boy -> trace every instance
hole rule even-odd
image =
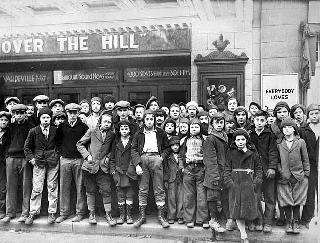
[[[61,124],[66,120],[66,114],[64,112],[60,111],[56,112],[54,115],[53,113],[52,120],[53,125],[57,127]]]
[[[223,181],[223,174],[226,161],[225,157],[228,146],[228,139],[227,135],[224,131],[225,123],[224,117],[222,113],[215,113],[212,118],[212,122],[211,123],[213,128],[211,135],[208,136],[204,142],[203,149],[203,162],[205,167],[205,171],[204,186],[206,187],[208,207],[211,219],[209,223],[210,227],[216,231],[222,233],[226,231],[220,224],[217,219],[217,215],[218,209],[217,210],[218,201],[221,201],[222,197]],[[224,208],[224,210],[229,221],[230,221],[227,208]]]
[[[168,223],[173,225],[176,218],[178,219],[178,224],[184,224],[183,215],[183,190],[182,175],[181,168],[178,167],[181,165],[181,158],[179,154],[180,144],[180,139],[176,136],[172,136],[169,141],[169,146],[171,147],[171,151],[168,158],[166,162],[166,170],[163,174],[169,178],[165,178],[168,184],[167,194],[168,206]]]
[[[26,105],[27,107],[26,113],[28,117],[32,117],[33,113],[34,115],[35,109],[33,104],[28,104]]]
[[[22,212],[18,222],[24,222],[29,214],[30,197],[32,186],[32,169],[31,164],[27,163],[24,153],[24,144],[29,132],[33,125],[28,122],[26,114],[26,106],[22,104],[17,104],[12,107],[12,112],[15,118],[15,122],[9,125],[9,144],[7,152],[6,164],[7,184],[6,207],[6,217],[2,219],[2,222],[9,223],[11,219],[16,216],[17,208],[17,201],[18,181],[22,182],[22,191],[23,197],[22,208]]]
[[[249,227],[249,230],[263,231],[266,233],[270,233],[272,230],[272,223],[273,215],[275,207],[276,200],[275,193],[275,174],[277,170],[278,166],[279,160],[278,152],[276,144],[276,138],[272,131],[267,126],[267,120],[268,114],[264,111],[260,110],[255,113],[253,118],[254,126],[250,131],[250,135],[251,141],[255,146],[261,158],[263,175],[261,188],[259,188],[258,195],[260,199],[258,202],[258,218],[255,223],[257,224],[252,223]],[[263,213],[261,202],[262,200],[262,194],[263,194],[265,205],[265,212]]]
[[[112,95],[106,95],[103,100],[104,104],[104,106],[105,110],[109,111],[113,111],[113,109],[115,105],[116,101],[114,96]]]
[[[223,111],[223,113],[225,116],[230,115],[232,115],[233,117],[234,113],[234,112],[238,106],[238,102],[236,98],[232,97],[230,97],[227,102],[227,110]]]
[[[187,114],[188,114],[190,121],[192,118],[196,118],[198,111],[198,106],[197,102],[193,101],[191,101],[187,103],[186,106]]]
[[[114,134],[112,130],[112,115],[107,113],[109,111],[105,111],[100,115],[98,126],[92,130],[89,129],[81,139],[77,143],[77,149],[85,160],[82,166],[84,183],[86,189],[87,201],[89,212],[89,224],[95,224],[97,223],[95,215],[95,206],[97,187],[99,188],[99,192],[101,193],[107,221],[110,226],[115,226],[116,223],[111,214],[111,180],[109,160],[110,156],[111,148],[114,138]]]
[[[64,108],[64,104],[63,100],[59,99],[56,99],[52,100],[49,104],[49,106],[53,113],[54,115],[57,112],[63,112]]]
[[[33,165],[33,183],[30,201],[30,213],[25,222],[26,225],[31,225],[35,217],[40,214],[42,195],[45,177],[47,178],[48,198],[49,203],[48,210],[49,215],[48,218],[48,223],[50,224],[54,223],[57,209],[58,193],[58,184],[59,156],[56,145],[56,136],[57,128],[53,126],[50,126],[52,114],[52,111],[46,107],[40,110],[39,113],[40,124],[30,130],[24,146],[24,152],[28,162]]]
[[[99,118],[100,116],[101,106],[102,101],[100,97],[93,97],[91,100],[91,108],[92,112],[90,116],[87,117],[86,122],[86,123],[90,130],[91,130],[95,129],[98,123]]]
[[[180,151],[183,163],[182,167],[184,171],[183,177],[184,203],[183,207],[184,209],[184,219],[187,224],[187,228],[193,228],[195,223],[200,224],[205,228],[209,227],[207,220],[208,215],[208,210],[206,200],[206,193],[205,188],[203,184],[204,180],[204,176],[203,149],[203,143],[205,139],[201,132],[200,121],[195,118],[190,121],[190,125],[189,129],[190,133],[185,140]]]
[[[187,136],[189,131],[189,119],[187,118],[181,118],[179,124],[179,137],[181,140]],[[182,143],[179,144],[182,145]]]
[[[179,127],[180,113],[180,109],[179,105],[174,103],[174,104],[171,105],[169,110],[169,114],[170,118],[171,118],[175,121],[176,125],[176,132],[179,133]]]
[[[210,120],[208,112],[204,111],[200,111],[197,115],[197,117],[200,121],[203,135],[208,135],[209,131],[211,132],[212,127],[211,127],[209,123],[210,123]]]
[[[121,121],[127,120],[130,122],[131,126],[131,131],[130,129],[131,134],[135,134],[138,129],[138,124],[135,123],[132,117],[130,117],[130,103],[127,101],[121,100],[116,103],[115,107],[117,115],[115,121],[115,127],[117,130],[119,129],[118,124]]]
[[[12,107],[15,105],[20,103],[20,100],[16,97],[9,97],[5,99],[5,105],[8,112],[12,114]]]
[[[80,112],[84,114],[86,115],[84,116],[88,117],[90,114],[90,106],[89,102],[85,99],[81,100],[79,104],[80,104],[81,109]]]
[[[155,199],[158,210],[158,220],[164,229],[170,226],[164,217],[165,199],[165,193],[163,185],[163,160],[167,158],[169,153],[169,145],[167,137],[163,130],[155,127],[155,117],[153,111],[147,109],[144,119],[144,128],[139,131],[134,135],[131,152],[133,164],[134,164],[137,174],[141,176],[139,184],[139,205],[140,215],[139,219],[135,222],[134,227],[139,228],[142,224],[146,223],[145,211],[147,203],[150,176],[152,177]]]
[[[85,194],[83,188],[83,177],[81,167],[83,160],[81,155],[77,149],[76,144],[83,136],[88,129],[87,125],[81,122],[78,116],[80,109],[79,104],[71,103],[66,105],[65,109],[67,113],[67,120],[63,123],[59,125],[57,132],[57,144],[58,150],[61,156],[60,159],[60,216],[56,219],[56,223],[60,223],[67,219],[70,214],[70,192],[75,189],[71,187],[71,182],[74,178],[77,198],[76,209],[76,216],[72,220],[72,222],[78,222],[82,220],[86,212],[86,207]]]
[[[147,110],[149,109],[153,111],[153,112],[157,110],[158,109],[160,109],[160,105],[158,100],[157,97],[153,96],[151,96],[149,100],[148,100],[146,104],[146,108]]]
[[[164,129],[167,135],[169,141],[171,138],[171,137],[176,135],[176,125],[175,121],[171,118],[168,119],[163,123]]]
[[[141,104],[137,104],[136,106],[135,104],[134,110],[134,114],[136,121],[137,125],[138,123],[138,127],[140,130],[143,126],[143,119],[145,111],[145,106]]]
[[[30,122],[35,126],[39,125],[40,123],[39,119],[38,114],[41,108],[48,107],[49,97],[45,95],[37,95],[33,100],[34,103],[37,110],[36,111],[33,116],[30,117]]]
[[[154,113],[155,119],[155,123],[156,127],[161,129],[163,128],[163,124],[167,116],[165,112],[166,111],[164,111],[161,109],[157,109],[157,111],[156,109]]]
[[[248,116],[248,112],[245,107],[241,106],[239,106],[235,109],[234,113],[235,127],[237,130],[238,128],[242,128],[248,131],[250,130],[250,124]]]

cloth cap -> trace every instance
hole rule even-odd
[[[81,109],[80,105],[79,105],[75,103],[70,103],[65,106],[65,109],[68,113],[68,111],[73,111],[71,110],[75,111],[79,111]]]
[[[64,101],[60,99],[56,99],[52,100],[49,104],[49,107],[52,108],[55,104],[60,103],[63,107],[64,105]]]
[[[9,112],[5,111],[0,111],[0,118],[4,116],[10,121],[11,119],[11,114]]]
[[[276,116],[277,114],[277,112],[279,109],[284,107],[285,108],[289,111],[287,112],[290,112],[290,108],[288,104],[286,102],[282,101],[281,101],[277,103],[273,111],[274,117],[278,117]]]
[[[55,118],[61,117],[64,117],[66,120],[66,114],[64,112],[60,111],[56,112],[55,112],[52,117],[54,121]]]
[[[320,106],[316,104],[310,104],[307,108],[307,114],[306,114],[309,119],[309,112],[315,110],[320,110]]]
[[[172,136],[169,141],[169,144],[170,146],[175,144],[179,144],[180,146],[180,138],[177,136]]]
[[[187,103],[186,106],[187,111],[189,107],[192,106],[194,106],[198,111],[198,103],[194,101],[191,101]]]
[[[198,119],[199,118],[202,116],[209,116],[208,112],[206,111],[200,111],[197,115]]]
[[[219,120],[224,119],[225,121],[225,117],[223,113],[219,112],[218,112],[214,114],[213,113],[212,120]]]
[[[33,101],[35,102],[42,101],[47,101],[48,102],[49,101],[49,97],[45,95],[36,95],[38,96],[34,97]]]
[[[245,129],[239,128],[240,129],[236,129],[233,134],[233,141],[235,141],[237,135],[238,136],[243,135],[246,139],[248,141],[250,137],[249,134]]]
[[[45,107],[41,109],[40,110],[38,114],[38,118],[39,118],[44,114],[46,114],[50,116],[51,118],[53,114],[53,113],[51,109],[47,107]]]
[[[194,124],[198,124],[201,125],[201,123],[199,119],[198,118],[194,118],[190,120],[190,125]]]
[[[152,96],[151,96],[147,102],[146,105],[146,107],[148,110],[151,104],[151,102],[156,101],[160,107],[160,105],[159,102],[157,98],[158,97]]]
[[[154,113],[155,118],[156,117],[158,116],[162,116],[166,117],[167,116],[166,112],[162,109],[156,109]]]
[[[112,95],[106,95],[103,100],[104,103],[110,103],[108,102],[115,103],[116,103],[116,100],[114,96]]]
[[[91,99],[91,103],[93,103],[95,101],[100,102],[98,103],[102,104],[102,99],[99,97],[92,97]]]
[[[5,105],[7,105],[10,101],[14,101],[19,104],[20,102],[19,98],[17,97],[9,97],[5,99]]]
[[[181,118],[179,122],[180,123],[185,123],[189,124],[190,123],[189,119],[184,117],[185,118]]]
[[[26,111],[27,110],[27,106],[26,106],[23,104],[17,104],[12,107],[12,111],[20,111],[18,110],[22,111]]]
[[[258,103],[254,102],[251,102],[249,106],[249,110],[252,105],[253,105],[257,107],[259,111],[260,109],[261,111],[261,107]]]
[[[115,105],[116,109],[121,108],[129,108],[130,107],[130,103],[128,101],[120,100],[122,101],[118,101]]]
[[[281,129],[286,126],[290,126],[294,127],[295,130],[297,130],[297,126],[295,122],[292,118],[288,117],[289,118],[286,118],[282,121],[280,126],[281,128]]]
[[[81,105],[81,104],[85,103],[89,104],[88,100],[86,99],[82,99],[84,100],[81,100],[79,104]]]
[[[131,124],[129,120],[127,119],[119,121],[117,125],[118,125],[119,129],[121,125],[126,125],[130,127]]]

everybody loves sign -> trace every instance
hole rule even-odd
[[[49,55],[57,56],[74,54],[99,54],[119,52],[136,52],[151,51],[174,50],[190,50],[190,31],[187,29],[169,29],[167,30],[160,30],[141,32],[109,33],[103,33],[59,35],[25,37],[17,38],[4,38],[0,39],[0,58],[5,58],[9,56],[36,56]]]

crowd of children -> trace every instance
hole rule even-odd
[[[18,221],[30,225],[40,213],[42,196],[46,179],[48,208],[48,223],[61,223],[72,214],[70,193],[76,191],[76,213],[71,221],[80,222],[89,211],[89,224],[96,224],[96,199],[97,191],[101,195],[107,221],[110,226],[126,223],[138,228],[146,222],[146,210],[150,188],[152,188],[158,212],[158,220],[164,229],[177,222],[193,229],[195,225],[213,229],[221,233],[239,227],[242,242],[249,242],[246,230],[271,232],[276,213],[279,208],[278,225],[284,225],[287,233],[299,234],[301,226],[307,227],[314,215],[318,175],[320,120],[320,107],[314,103],[306,107],[298,104],[291,107],[281,100],[272,110],[262,110],[259,104],[252,102],[248,109],[238,105],[236,98],[229,98],[225,111],[212,104],[208,109],[193,101],[161,107],[156,97],[151,97],[146,104],[131,104],[127,101],[117,101],[109,94],[103,99],[94,96],[90,101],[84,100],[78,104],[72,103],[65,105],[61,99],[50,100],[45,94],[34,97],[34,104],[23,105],[17,97],[10,97],[5,100],[6,110],[0,112],[0,218],[3,223],[8,223],[18,213],[18,185],[22,184],[22,211]],[[112,213],[112,186],[114,182],[120,216],[116,221]],[[139,215],[135,223],[132,216],[134,197],[138,197]],[[138,190],[134,189],[137,182]]]

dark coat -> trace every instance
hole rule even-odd
[[[133,138],[133,136],[131,135],[128,142],[126,146],[124,147],[120,136],[116,137],[116,138],[113,143],[112,148],[110,163],[110,171],[113,172],[118,172],[124,176],[127,172],[128,168],[131,161],[131,146]]]
[[[261,185],[262,181],[262,167],[259,154],[258,153],[253,145],[247,145],[248,150],[246,152],[238,150],[235,144],[233,143],[227,153],[226,160],[226,165],[224,175],[224,182],[228,189],[229,187],[229,206],[230,214],[231,218],[236,219],[242,219],[251,220],[255,219],[258,215],[257,200],[257,188]],[[253,173],[241,172],[234,171],[234,169],[249,169],[253,170]]]
[[[277,119],[276,120],[275,122],[271,124],[270,128],[272,132],[273,132],[276,137],[276,141],[279,145],[283,139],[284,135],[280,128],[281,121]]]
[[[5,161],[8,147],[10,138],[9,135],[9,133],[8,128],[6,128],[3,134],[1,139],[0,140],[0,163],[4,163],[5,165]]]
[[[171,183],[177,180],[182,180],[182,176],[181,171],[179,167],[179,164],[181,164],[181,158],[179,153],[178,156],[178,162],[175,158],[173,152],[169,154],[169,155],[165,162],[164,170],[163,175],[164,173],[164,181]]]
[[[284,184],[288,183],[292,174],[299,182],[303,180],[305,176],[309,177],[310,171],[310,167],[308,155],[305,141],[300,138],[295,138],[292,145],[293,146],[289,149],[284,138],[281,143],[277,145],[279,151],[281,163],[279,165],[280,179],[279,177],[278,183]]]
[[[225,155],[228,147],[228,139],[226,134],[224,136],[214,130],[213,130],[211,135],[208,136],[204,142],[203,149],[203,160],[205,167],[205,171],[204,186],[213,189],[221,189],[223,184],[223,174],[225,167],[226,159]]]
[[[24,145],[24,153],[26,157],[27,161],[29,161],[35,158],[35,162],[37,166],[42,167],[55,167],[58,163],[60,155],[57,150],[57,128],[51,125],[49,129],[48,139],[46,139],[44,135],[40,126],[36,126],[30,130],[27,138]]]
[[[254,128],[252,128],[250,134],[251,141],[255,146],[261,158],[262,166],[265,175],[268,169],[273,169],[276,171],[278,167],[279,159],[279,155],[277,147],[276,138],[276,137],[269,128],[265,128],[259,136],[256,132]]]
[[[84,160],[82,167],[82,169],[87,171],[90,173],[94,174],[98,172],[100,167],[104,173],[109,173],[110,164],[110,158],[111,148],[114,138],[114,133],[110,130],[106,132],[106,136],[104,140],[103,140],[101,132],[99,127],[92,130],[88,130],[82,138],[77,142],[76,146],[81,155],[85,160],[90,154],[92,157],[92,161]]]
[[[299,131],[300,137],[305,141],[308,153],[310,166],[311,168],[316,169],[317,167],[319,155],[318,147],[319,146],[315,134],[312,130],[308,124],[304,123],[300,128]]]

